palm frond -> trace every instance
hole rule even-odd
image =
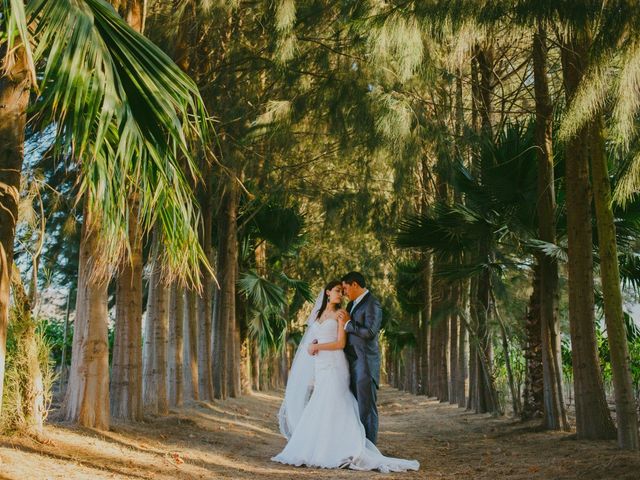
[[[270,351],[277,350],[282,347],[284,338],[286,338],[287,328],[286,322],[282,316],[276,312],[268,311],[259,311],[253,310],[249,318],[249,322],[248,327],[250,335],[255,338],[258,344],[261,356],[263,357]]]
[[[567,247],[537,239],[530,239],[524,244],[531,248],[542,253],[547,256],[556,260],[556,261],[566,263],[568,260],[568,254]]]
[[[243,273],[238,281],[239,292],[245,295],[252,303],[255,309],[262,311],[278,311],[282,312],[286,303],[284,291],[281,287],[261,276],[256,272],[252,270]]]
[[[460,255],[469,248],[469,245],[475,242],[490,231],[491,227],[486,218],[462,204],[449,205],[443,204],[436,204],[432,212],[407,218],[400,223],[399,232],[397,236],[397,245],[403,248],[410,248],[423,247],[432,249],[444,254]]]
[[[277,277],[287,289],[293,289],[293,296],[289,305],[288,314],[290,318],[294,318],[302,306],[307,302],[313,302],[315,298],[309,283],[303,280],[288,277],[284,272],[277,272]]]
[[[631,288],[637,292],[640,292],[640,255],[633,253],[623,254],[618,256],[621,282],[625,288]]]
[[[252,222],[255,232],[258,237],[267,241],[274,246],[283,254],[293,253],[297,249],[304,243],[304,218],[296,206],[287,206],[279,204],[275,202],[270,202],[265,205],[260,206],[258,211],[255,215]]]
[[[0,46],[6,42],[5,58],[0,59],[0,63],[4,70],[8,70],[14,62],[15,48],[19,45],[23,48],[27,63],[32,84],[36,85],[37,81],[36,76],[36,69],[34,63],[28,28],[27,16],[25,10],[23,0],[2,0],[2,9],[0,12],[0,24],[4,27],[0,29]]]
[[[184,172],[196,178],[198,174],[193,153],[210,135],[205,109],[195,84],[160,49],[130,27],[119,17],[110,4],[103,0],[35,0],[27,5],[27,20],[33,27],[32,40],[36,46],[33,58],[42,66],[41,97],[36,105],[39,123],[43,127],[53,124],[58,129],[55,137],[58,147],[72,153],[74,159],[83,165],[79,193],[86,196],[106,240],[104,262],[111,262],[126,252],[127,201],[133,194],[139,201],[141,227],[147,232],[156,221],[164,231],[166,262],[170,270],[191,283],[199,283],[197,271],[200,264],[209,265],[195,234],[199,218]]]

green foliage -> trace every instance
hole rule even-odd
[[[208,122],[202,100],[194,82],[179,69],[166,54],[123,21],[105,0],[37,0],[27,3],[25,13],[21,8],[22,2],[12,2],[8,17],[2,17],[13,30],[20,32],[25,45],[34,45],[33,56],[37,71],[37,100],[33,105],[37,121],[32,124],[43,131],[53,126],[55,134],[50,137],[59,152],[70,156],[81,167],[77,194],[85,197],[94,221],[101,230],[105,265],[127,253],[127,203],[129,195],[136,194],[140,203],[140,223],[146,232],[157,222],[164,231],[166,262],[169,271],[195,283],[199,277],[194,274],[201,262],[206,262],[195,232],[198,216],[181,163],[186,162],[190,176],[198,176],[193,151],[210,138]],[[9,5],[4,1],[5,13]]]
[[[2,402],[2,413],[0,417],[0,432],[8,433],[24,424],[22,404],[24,400],[21,382],[21,372],[24,368],[24,363],[28,361],[21,353],[18,344],[20,333],[16,330],[24,327],[18,326],[14,316],[8,325],[7,336],[7,350],[4,377],[4,386]],[[49,410],[53,396],[53,386],[57,376],[55,367],[56,363],[52,357],[52,345],[45,332],[46,320],[36,320],[35,339],[39,366],[41,371],[43,380],[45,416]]]

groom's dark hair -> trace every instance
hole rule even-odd
[[[350,284],[357,283],[361,287],[366,289],[366,282],[364,276],[359,272],[355,271],[351,271],[345,275],[341,278],[341,282],[344,282]]]

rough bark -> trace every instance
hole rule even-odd
[[[143,420],[142,387],[142,276],[143,265],[142,238],[138,218],[138,205],[135,198],[131,198],[129,214],[129,237],[131,256],[124,261],[116,280],[116,314],[110,388],[111,400],[111,413],[114,418],[132,421],[139,421]]]
[[[456,390],[458,406],[462,408],[466,407],[468,391],[468,378],[469,374],[468,355],[468,331],[464,324],[463,318],[459,317],[458,353],[457,382],[457,386]],[[469,282],[465,280],[462,285],[461,306],[462,311],[466,314],[468,310]]]
[[[214,356],[214,389],[215,397],[223,399],[228,397],[228,375],[230,371],[229,353],[234,351],[233,344],[224,345],[229,340],[234,328],[235,320],[235,304],[236,290],[235,285],[238,254],[236,216],[237,218],[237,187],[235,178],[230,178],[223,196],[221,214],[219,218],[218,266],[217,270],[220,284],[219,297],[219,307],[216,312],[215,325]]]
[[[536,106],[536,128],[535,135],[537,148],[538,180],[538,193],[537,210],[539,238],[551,244],[556,242],[555,210],[556,206],[552,135],[553,110],[550,97],[547,74],[547,55],[546,32],[540,23],[534,36],[533,53],[535,102]],[[558,314],[558,265],[554,258],[542,254],[537,256],[540,273],[540,307],[541,349],[544,381],[544,417],[546,429],[569,429],[562,391],[562,374],[560,352],[560,328]]]
[[[149,289],[144,331],[143,358],[143,407],[146,413],[165,415],[168,414],[167,377],[168,343],[168,322],[169,290],[164,282],[162,269],[159,261],[161,244],[160,233],[155,228],[153,244],[154,254],[149,282]]]
[[[13,57],[13,64],[0,62],[0,228],[0,399],[2,398],[4,381],[6,349],[6,338],[9,319],[10,285],[13,259],[15,231],[18,214],[21,172],[23,162],[26,119],[26,112],[29,101],[29,93],[31,85],[25,52],[21,45],[17,45]],[[6,58],[6,47],[0,45],[0,59]]]
[[[196,312],[196,294],[194,290],[188,289],[185,296],[185,309],[184,336],[184,354],[186,375],[185,378],[185,389],[193,400],[199,400],[198,362],[198,328]]]
[[[81,237],[76,309],[71,365],[67,390],[63,408],[65,418],[86,427],[108,430],[110,420],[109,395],[108,332],[108,314],[107,297],[108,277],[98,265],[101,253],[98,233],[93,227],[92,218],[85,204]]]
[[[201,400],[212,400],[214,396],[214,391],[212,375],[212,315],[213,278],[203,265],[201,271],[202,292],[197,298],[198,349],[198,368],[199,394]],[[201,239],[203,249],[207,258],[211,264],[213,258],[212,229],[214,211],[213,196],[211,191],[212,177],[211,166],[205,165],[204,170],[205,186],[199,190],[199,201],[202,212],[203,224],[203,231]]]
[[[250,347],[251,367],[251,379],[252,387],[255,391],[259,391],[263,388],[261,388],[260,376],[261,360],[259,352],[259,348],[256,340],[250,337],[249,343]]]
[[[456,283],[451,287],[452,295],[452,305],[454,309],[451,314],[450,318],[449,329],[449,400],[450,404],[456,404],[458,400],[457,394],[458,358],[458,329],[459,323],[458,312],[460,301],[460,285]]]
[[[125,260],[116,279],[116,316],[110,389],[111,397],[111,413],[113,417],[131,421],[141,421],[143,417],[142,390],[142,279],[143,272],[142,233],[139,223],[139,203],[136,194],[130,194],[129,201],[128,235],[131,257]],[[143,33],[145,20],[145,0],[113,0],[113,5],[132,28],[138,32]]]
[[[589,178],[588,153],[588,128],[584,127],[577,135],[567,142],[566,155],[566,200],[568,245],[569,315],[576,410],[576,431],[579,439],[604,439],[615,438],[616,432],[607,406],[597,353],[595,330],[593,280],[593,265],[591,213],[591,190]],[[584,63],[587,53],[587,41],[585,32],[572,32],[569,39],[562,41],[561,56],[564,86],[568,104],[573,99],[584,71]]]
[[[171,290],[171,294],[169,314],[169,366],[168,370],[169,388],[169,404],[180,408],[183,404],[184,389],[183,374],[183,338],[184,316],[184,290],[179,284],[173,283]]]
[[[604,305],[604,314],[607,331],[615,396],[618,444],[622,449],[639,450],[638,417],[631,376],[628,344],[623,314],[620,276],[619,272],[615,225],[612,207],[611,190],[604,141],[602,134],[603,128],[601,117],[591,123],[589,135],[591,167],[600,259],[600,273]]]
[[[544,388],[544,382],[542,358],[542,334],[540,304],[540,290],[542,284],[540,280],[540,264],[535,264],[533,270],[533,289],[529,299],[529,303],[525,319],[525,329],[526,341],[524,354],[526,363],[525,372],[525,382],[523,396],[523,406],[521,415],[524,420],[543,416],[544,412],[543,394]]]

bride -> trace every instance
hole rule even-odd
[[[297,350],[289,376],[284,399],[278,415],[280,431],[289,440],[284,450],[274,457],[273,461],[291,465],[330,468],[349,468],[357,470],[378,470],[382,472],[418,470],[419,462],[412,460],[406,460],[383,456],[374,444],[366,439],[364,427],[360,421],[357,402],[349,388],[349,367],[343,350],[346,340],[343,316],[338,314],[342,296],[341,282],[331,281],[321,293],[307,321],[308,327]]]

